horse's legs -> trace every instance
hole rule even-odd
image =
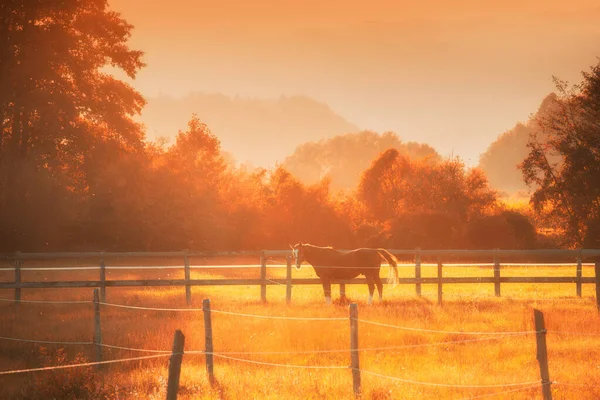
[[[382,295],[383,285],[380,277],[378,273],[374,276],[375,284],[376,284],[379,295],[379,301],[382,301]]]
[[[373,280],[373,276],[369,275],[371,274],[367,274],[365,275],[367,282],[367,283],[369,290],[369,295],[368,304],[371,305],[373,301],[373,298],[375,287]]]
[[[326,304],[331,304],[331,282],[329,278],[321,278]]]

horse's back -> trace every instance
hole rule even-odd
[[[376,249],[364,248],[359,248],[348,252],[345,255],[346,258],[352,259],[354,263],[360,266],[372,266],[376,265],[380,266],[382,260],[380,255]]]
[[[378,275],[381,264],[381,257],[375,249],[362,248],[356,249],[346,252],[342,252],[331,249],[326,250],[322,248],[314,252],[307,259],[313,266],[318,276],[322,277],[326,276],[336,279],[351,279],[361,274],[365,275]]]

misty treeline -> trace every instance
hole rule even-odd
[[[298,241],[343,247],[374,246],[393,248],[531,248],[538,246],[580,246],[598,239],[599,126],[600,112],[599,67],[591,69],[581,87],[568,91],[563,84],[551,110],[535,122],[539,127],[529,142],[530,151],[521,166],[525,180],[535,188],[532,214],[505,208],[481,170],[468,168],[458,159],[443,159],[430,147],[401,142],[394,134],[378,135],[365,131],[301,147],[280,166],[271,170],[237,168],[222,151],[219,140],[195,114],[173,144],[145,141],[144,127],[132,121],[145,105],[145,99],[132,87],[105,72],[106,65],[122,70],[132,79],[143,66],[142,53],[127,47],[132,28],[119,14],[110,11],[106,1],[40,2],[5,2],[0,5],[0,111],[2,118],[0,141],[0,251],[115,250],[229,250],[283,248]],[[338,170],[356,170],[357,180],[339,185],[353,188],[342,192],[333,183]],[[561,241],[539,240],[538,223],[554,229]],[[300,163],[320,162],[301,182]]]

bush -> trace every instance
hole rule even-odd
[[[114,397],[112,392],[102,384],[102,380],[92,366],[88,366],[54,370],[36,373],[34,382],[30,385],[23,388],[20,394],[22,399],[30,399],[34,398],[45,399],[109,399]],[[50,352],[47,348],[41,347],[40,351],[43,365],[47,367],[72,364],[86,363],[90,361],[84,357],[82,353],[78,353],[73,360],[69,360],[66,350],[61,348],[54,352]]]
[[[465,232],[464,244],[467,248],[478,249],[531,249],[535,248],[536,242],[536,234],[535,229],[527,217],[522,214],[515,211],[504,211],[495,215],[487,215],[472,220],[466,225]]]

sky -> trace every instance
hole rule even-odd
[[[283,95],[306,95],[326,104],[337,113],[362,129],[396,132],[402,140],[428,143],[445,156],[459,156],[469,165],[476,165],[480,155],[498,136],[535,112],[544,97],[554,89],[552,75],[574,83],[581,81],[581,72],[598,63],[600,55],[600,5],[597,0],[473,0],[439,1],[372,0],[368,1],[338,0],[212,0],[109,0],[110,5],[135,27],[130,43],[131,47],[145,51],[146,66],[132,84],[145,96],[169,95],[179,97],[193,91],[254,98],[278,98]]]

